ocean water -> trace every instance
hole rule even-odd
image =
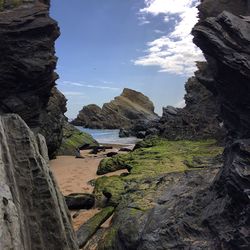
[[[94,139],[100,143],[115,144],[129,145],[134,144],[139,141],[141,140],[135,137],[119,138],[119,130],[117,129],[112,130],[108,129],[93,129],[85,128],[78,126],[76,126],[79,130],[91,134]]]

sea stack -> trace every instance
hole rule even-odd
[[[158,118],[158,115],[154,111],[154,106],[152,102],[148,97],[141,93],[137,91],[127,88],[125,88],[120,96],[115,97],[111,102],[104,104],[102,108],[98,107],[99,106],[93,104],[85,106],[83,108],[79,113],[76,119],[72,123],[72,124],[89,128],[106,129],[118,129],[123,128],[128,129],[132,127],[140,121],[152,121]]]

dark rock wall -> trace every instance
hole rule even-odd
[[[50,95],[49,101],[45,110],[43,110],[40,114],[40,118],[41,122],[39,127],[35,129],[33,129],[34,131],[40,133],[45,136],[48,148],[48,151],[50,158],[53,158],[57,152],[61,145],[62,140],[63,136],[63,127],[65,123],[67,123],[64,113],[66,112],[66,103],[67,101],[63,94],[55,87],[53,87],[51,91],[51,97]]]
[[[198,6],[200,19],[205,19],[208,17],[215,17],[221,13],[223,11],[228,11],[236,15],[249,15],[250,8],[249,5],[249,0],[216,0],[218,1],[212,0],[201,0],[201,4]]]
[[[187,83],[185,84],[186,94],[184,98],[186,105],[183,109],[178,109],[171,107],[167,107],[163,109],[163,115],[160,121],[159,126],[159,131],[160,135],[166,138],[174,140],[179,139],[202,139],[215,138],[220,141],[223,140],[224,131],[220,123],[219,114],[219,109],[217,101],[216,96],[213,95],[211,91],[204,87],[198,78],[195,76],[188,79]],[[201,62],[197,64],[199,68],[195,75],[199,75],[203,73],[206,64],[205,62]]]
[[[215,182],[213,190],[219,199],[208,206],[217,212],[209,212],[207,215],[207,224],[213,231],[218,233],[223,246],[228,249],[247,249],[250,245],[250,215],[249,217],[250,205],[249,193],[250,187],[250,117],[250,27],[249,17],[244,18],[236,16],[229,12],[224,12],[217,17],[208,18],[199,22],[193,30],[194,37],[194,41],[204,52],[215,81],[214,89],[218,97],[219,104],[221,107],[221,116],[228,131],[227,146],[224,155],[225,162],[223,167]],[[244,15],[250,15],[250,12],[246,13],[250,5],[250,1],[243,1],[244,10]],[[232,12],[239,14],[233,7]],[[201,4],[200,9],[205,8]]]
[[[227,129],[226,148],[224,152],[224,163],[214,179],[212,173],[215,169],[209,169],[207,173],[202,170],[189,173],[179,174],[181,178],[168,176],[164,181],[162,197],[158,200],[153,208],[146,211],[140,210],[132,204],[127,204],[119,207],[120,211],[114,217],[112,231],[98,249],[196,249],[203,250],[208,249],[229,250],[242,249],[250,249],[250,118],[250,18],[237,16],[231,13],[250,15],[249,9],[250,1],[230,1],[204,0],[199,7],[201,14],[201,19],[193,31],[194,41],[204,52],[207,62],[202,72],[197,72],[195,77],[216,96],[216,102],[219,108],[219,115]],[[173,115],[178,111],[171,108],[166,113]],[[230,12],[217,13],[225,9]],[[186,177],[189,183],[185,182]]]
[[[54,71],[57,60],[55,56],[54,42],[59,35],[59,29],[56,22],[49,17],[48,5],[49,1],[39,1],[2,1],[0,5],[1,12],[0,13],[0,50],[1,54],[0,61],[0,113],[17,113],[23,118],[30,128],[37,132],[41,132],[47,139],[50,155],[51,157],[55,151],[61,140],[61,117],[66,108],[58,108],[53,105],[56,89],[51,90],[55,86],[55,82],[57,75]],[[62,100],[61,94],[57,93],[57,96]],[[49,101],[50,95],[52,99]],[[51,108],[55,108],[52,112]],[[53,116],[50,115],[53,111]]]
[[[78,248],[75,242],[75,236],[71,224],[71,220],[64,199],[59,190],[49,167],[46,143],[44,137],[40,135],[35,136],[21,118],[17,115],[4,115],[0,117],[0,198],[1,202],[0,207],[0,250],[39,250],[43,249],[64,250],[73,250]]]

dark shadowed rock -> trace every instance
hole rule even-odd
[[[104,240],[99,243],[98,249],[141,249],[145,250],[156,249],[197,249],[201,250],[210,249],[249,249],[250,243],[250,197],[249,193],[250,187],[250,73],[250,27],[249,18],[238,17],[228,12],[224,12],[217,17],[213,18],[224,8],[238,14],[249,14],[249,1],[226,1],[204,0],[199,8],[204,11],[201,20],[193,30],[194,41],[203,51],[207,60],[207,65],[196,76],[202,84],[214,94],[219,111],[219,116],[228,132],[223,166],[217,174],[218,169],[200,170],[168,175],[157,183],[158,195],[154,195],[153,209],[140,209],[142,202],[135,203],[127,201],[119,204],[118,211],[114,214],[112,227],[106,235]],[[199,159],[195,158],[195,161],[199,163]],[[204,20],[208,16],[213,16]]]
[[[201,0],[201,4],[198,6],[199,12],[199,16],[201,19],[205,19],[208,17],[215,17],[219,15],[222,11],[229,11],[234,14],[237,15],[249,15],[250,9],[248,0],[217,0],[219,1],[211,0]]]
[[[129,137],[130,136],[130,132],[128,130],[121,128],[119,132],[119,137],[122,138]]]
[[[63,114],[66,110],[66,100],[60,92],[55,87],[55,81],[58,77],[54,70],[56,66],[57,59],[55,56],[54,42],[59,35],[59,29],[56,22],[49,17],[49,1],[27,0],[19,0],[17,1],[0,1],[0,50],[1,54],[0,61],[0,113],[15,113],[20,115],[34,132],[42,133],[45,137],[48,145],[49,155],[52,159],[61,143],[62,137],[62,126]]]
[[[202,196],[202,191],[207,190],[212,181],[219,169],[215,170],[190,171],[185,174],[181,173],[175,173],[160,177],[152,181],[151,185],[156,185],[154,192],[149,193],[145,193],[141,200],[134,201],[128,194],[122,203],[117,208],[112,221],[112,226],[108,231],[104,240],[99,242],[98,249],[136,249],[141,250],[164,249],[217,249],[207,244],[206,229],[201,234],[196,228],[200,225],[198,213],[206,206],[206,202]],[[203,198],[202,202],[199,206],[195,207],[191,205],[196,198],[199,199]],[[142,209],[141,206],[148,206],[152,208]],[[139,190],[132,192],[140,194]],[[207,237],[212,239],[212,236]],[[147,204],[150,200],[152,202]]]
[[[67,122],[64,114],[66,111],[66,99],[62,93],[54,86],[51,91],[51,95],[49,101],[45,110],[41,111],[40,116],[40,126],[36,128],[33,128],[33,132],[40,133],[45,137],[48,148],[49,157],[54,158],[58,152],[58,150],[61,146],[63,137],[64,137],[64,132],[65,126],[71,126],[66,124]]]
[[[105,155],[108,157],[112,157],[118,154],[118,152],[114,151],[115,152],[110,152]]]
[[[0,201],[0,245],[2,250],[17,249],[33,250],[44,249],[67,250],[72,250],[77,248],[69,214],[63,198],[57,186],[49,167],[46,143],[44,137],[40,135],[35,136],[21,118],[16,115],[5,115],[0,117],[0,184],[1,188]]]
[[[111,129],[130,128],[140,120],[147,121],[156,120],[158,116],[154,112],[154,108],[153,104],[150,99],[141,93],[134,90],[125,88],[120,96],[116,97],[110,102],[104,104],[102,108],[101,108],[96,105],[92,104],[84,107],[79,113],[77,118],[72,122],[74,125],[78,125],[86,127],[93,128]]]
[[[199,24],[194,28],[193,33],[195,37],[194,41],[204,52],[207,58],[210,69],[213,69],[213,77],[216,82],[216,90],[221,108],[221,115],[224,121],[224,125],[233,137],[250,138],[249,127],[250,123],[249,114],[249,102],[250,88],[249,84],[250,68],[248,62],[250,59],[250,51],[249,47],[250,39],[249,30],[250,24],[243,19],[235,16],[228,12],[224,12],[216,18],[209,18]]]
[[[163,109],[163,115],[160,121],[158,126],[159,134],[164,137],[170,139],[176,140],[177,139],[202,139],[215,138],[219,140],[222,140],[224,136],[224,131],[220,124],[219,113],[219,108],[218,103],[216,98],[211,91],[204,87],[197,77],[190,77],[185,85],[186,93],[185,98],[186,106],[182,109],[169,106]],[[196,72],[196,74],[202,74],[204,70],[206,63],[198,63],[199,71]],[[149,132],[146,134],[150,134]]]
[[[82,209],[89,209],[93,207],[95,203],[95,199],[94,195],[90,194],[80,193],[75,193],[65,196],[65,200],[67,205],[69,209],[73,210]]]

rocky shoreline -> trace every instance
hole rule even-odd
[[[180,109],[165,107],[163,116],[160,120],[154,113],[153,104],[143,94],[126,89],[122,95],[99,111],[99,117],[87,114],[85,118],[92,120],[96,118],[98,123],[104,122],[103,114],[117,118],[117,113],[125,116],[124,124],[129,133],[139,132],[147,138],[138,143],[132,152],[107,155],[98,159],[100,149],[92,151],[95,164],[95,169],[83,170],[87,165],[81,164],[88,158],[64,158],[69,156],[58,156],[60,171],[65,171],[82,194],[84,184],[81,175],[94,174],[93,186],[88,197],[81,197],[99,209],[97,213],[74,231],[70,214],[68,208],[72,195],[65,200],[60,191],[68,192],[64,195],[79,191],[61,183],[61,191],[52,173],[49,159],[55,158],[61,146],[61,154],[71,154],[85,142],[97,144],[92,138],[74,129],[67,121],[64,115],[66,108],[66,98],[54,87],[57,76],[55,72],[56,62],[54,43],[59,34],[58,24],[49,16],[50,1],[45,0],[0,1],[0,139],[0,232],[0,249],[26,250],[51,249],[55,250],[94,249],[141,249],[145,250],[160,249],[249,249],[250,243],[250,194],[250,36],[250,5],[248,0],[232,0],[226,1],[202,0],[198,8],[200,20],[193,29],[194,42],[203,52],[207,62],[198,63],[199,69],[186,85],[186,108]],[[80,163],[71,174],[67,167],[60,167],[74,161]],[[118,112],[110,114],[106,112],[110,106],[113,110],[119,107]],[[127,93],[139,96],[138,100],[131,100]],[[111,216],[107,227],[99,228]],[[120,119],[113,123],[122,128]],[[137,107],[136,112],[131,112],[130,106]],[[132,117],[137,121],[132,124],[128,118]],[[99,175],[110,175],[96,178],[96,168]],[[145,108],[141,102],[147,102]]]

